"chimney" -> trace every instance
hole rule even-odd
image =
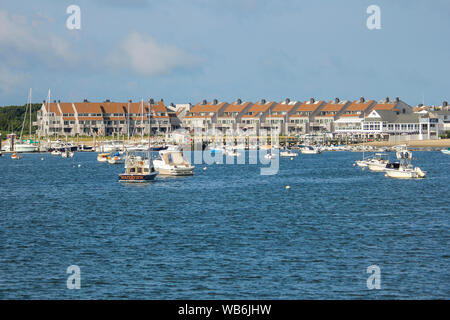
[[[421,102],[418,106],[418,107],[422,107],[423,105]]]
[[[389,103],[389,97],[386,97],[385,102],[385,103]]]
[[[87,103],[89,101],[86,99],[85,98],[83,102]]]
[[[206,105],[207,104],[207,100],[205,98],[202,102],[202,105]]]
[[[152,104],[154,104],[154,99],[150,98],[152,99],[149,99],[149,103]]]
[[[109,103],[110,101],[110,99],[106,99],[105,103],[106,102]]]
[[[311,104],[315,102],[314,98],[310,98],[310,102]]]
[[[54,103],[57,103],[57,100],[54,100]]]
[[[213,102],[214,105],[217,105],[218,104],[218,100],[216,99],[214,99]]]
[[[360,103],[364,103],[365,102],[365,98],[363,97],[360,98]]]
[[[335,104],[338,104],[340,101],[340,99],[336,97],[335,100]]]
[[[170,106],[175,107],[174,103],[172,102],[171,104],[170,102]]]
[[[290,103],[290,99],[288,98],[286,98],[285,101],[286,104],[289,104]]]
[[[132,100],[131,99],[127,102],[132,103]]]
[[[443,107],[447,107],[448,106],[448,102],[447,101],[443,101]]]
[[[43,101],[43,104],[47,103],[46,102],[45,98]]]
[[[261,99],[260,104],[265,104],[266,102],[266,100],[265,99]]]
[[[399,97],[396,97],[395,100],[397,103],[400,101]]]
[[[242,100],[241,99],[237,99],[237,104],[242,104]]]
[[[58,104],[59,103],[62,101],[58,100]]]
[[[161,97],[160,102],[164,102],[164,99],[162,98]]]

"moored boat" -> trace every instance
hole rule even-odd
[[[442,149],[441,152],[445,154],[450,154],[450,148],[446,148],[448,149]]]
[[[385,170],[385,176],[387,177],[401,179],[420,179],[426,177],[426,172],[421,170],[419,167],[414,167],[411,163],[412,157],[412,153],[405,148],[402,150],[396,152],[397,159],[401,160],[393,165],[388,165]]]
[[[153,181],[158,174],[153,165],[153,163],[149,154],[147,158],[138,155],[132,154],[127,154],[125,164],[125,172],[119,175],[119,182],[139,183]]]
[[[388,164],[389,163],[388,154],[382,153],[376,153],[373,158],[368,161],[367,162],[367,167],[372,171],[376,172],[380,172],[385,171],[387,163]]]
[[[305,146],[299,149],[302,154],[320,154],[321,152],[321,151],[318,147],[312,146]]]
[[[166,150],[159,151],[159,158],[153,161],[156,170],[162,175],[178,176],[182,176],[193,175],[195,167],[191,165],[191,163],[185,159],[184,159],[182,151],[176,148],[169,148]]]
[[[108,157],[108,160],[107,160],[109,164],[123,164],[125,161],[124,157],[121,156],[119,152],[116,153]]]

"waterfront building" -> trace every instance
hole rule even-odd
[[[151,114],[151,125],[153,134],[165,134],[179,127],[179,122],[174,112],[170,112],[165,106],[163,100],[156,103],[151,99],[147,102],[134,102],[130,101],[126,103],[106,101],[102,102],[90,102],[86,100],[82,102],[71,103],[56,101],[52,103],[44,102],[37,114],[37,120],[35,124],[38,126],[37,132],[39,136],[55,135],[60,136],[91,135],[124,135],[130,133],[130,135],[148,133],[149,127],[149,114]]]
[[[266,121],[267,117],[276,104],[274,101],[268,102],[263,98],[259,103],[254,103],[244,112],[241,117],[241,121],[239,126],[243,131],[250,130],[255,132],[259,135],[260,129],[264,129],[270,131],[271,127],[270,126],[270,122]]]
[[[341,102],[339,98],[335,98],[335,100],[330,101],[321,108],[318,113],[314,115],[310,123],[311,131],[314,132],[326,132],[330,133],[334,132],[334,121],[340,117],[346,109],[352,102],[345,100]]]
[[[216,127],[217,123],[218,116],[222,113],[224,108],[229,104],[225,102],[219,102],[216,98],[211,102],[204,100],[198,103],[189,110],[184,117],[182,123],[182,127],[192,132],[196,128],[200,128],[204,131]]]
[[[251,102],[244,102],[240,99],[235,100],[237,101],[231,103],[226,106],[218,116],[217,120],[217,124],[216,128],[224,133],[228,130],[244,129],[245,125],[241,121],[243,115],[247,113],[248,109],[253,105]]]
[[[306,134],[313,130],[310,125],[314,118],[320,111],[326,103],[323,101],[316,101],[313,97],[311,99],[302,103],[293,109],[288,116],[288,133],[291,135]]]
[[[266,118],[266,123],[263,124],[264,127],[269,127],[279,133],[285,135],[289,134],[289,123],[288,121],[289,117],[298,106],[302,104],[301,102],[297,101],[292,101],[288,98],[280,102],[273,107],[269,113]]]

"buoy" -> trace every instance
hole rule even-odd
[[[41,159],[43,162],[44,158],[44,157],[42,157]]]
[[[293,160],[293,157],[291,157],[290,160]]]
[[[290,186],[288,185],[284,188],[289,189],[290,189]]]
[[[364,168],[363,166],[362,171],[365,171],[365,167]]]
[[[81,164],[78,164],[79,169],[81,166]]]
[[[356,165],[354,162],[353,166],[355,167]]]
[[[203,170],[207,170],[207,167],[204,167]]]

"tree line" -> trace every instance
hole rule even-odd
[[[2,135],[2,137],[4,140],[9,133],[14,133],[19,135],[21,130],[24,118],[28,105],[24,105],[22,106],[6,106],[0,107],[0,132]],[[42,104],[32,104],[32,122],[36,121],[37,117],[37,111],[41,108]],[[24,126],[23,133],[25,135],[29,135],[29,123],[30,119],[29,117],[29,113],[27,113]],[[37,127],[32,127],[31,134],[35,134]]]

